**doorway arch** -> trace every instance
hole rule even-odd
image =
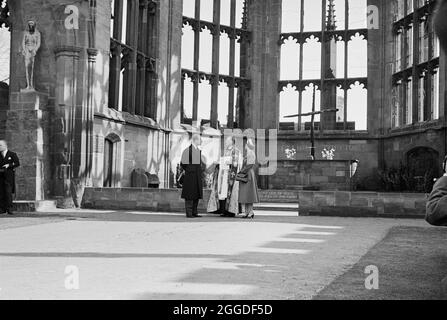
[[[104,144],[104,150],[103,173],[103,187],[116,187],[119,182],[119,151],[121,139],[117,134],[111,133],[105,137]]]

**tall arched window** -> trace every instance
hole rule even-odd
[[[393,127],[400,127],[420,122],[435,120],[439,119],[439,103],[440,99],[439,82],[439,64],[440,51],[439,40],[434,32],[432,20],[437,1],[414,0],[393,0],[394,16],[393,28],[395,53],[394,57],[395,65],[393,79],[395,94],[393,98],[400,107],[399,117],[394,117]],[[395,108],[393,115],[397,114]]]
[[[157,48],[155,37],[157,31],[156,10],[156,1],[124,0],[112,0],[110,65],[109,98],[109,106],[117,110],[151,118],[156,120],[156,87],[155,60]]]
[[[245,16],[245,0],[183,0],[183,27],[182,50],[182,123],[191,124],[198,120],[202,125],[208,123],[214,128],[223,127],[234,128],[239,122],[237,118],[238,112],[239,96],[249,87],[249,81],[240,70],[241,48],[248,40],[249,33],[246,29]]]
[[[319,108],[323,113],[315,118],[314,127],[323,130],[367,130],[367,6],[367,0],[282,0],[281,67],[281,79],[279,87],[281,92],[279,130],[288,130],[295,128],[300,131],[311,129],[310,117],[303,117],[287,118],[288,115],[308,113],[312,110],[312,101],[316,101],[316,112]],[[316,96],[314,100],[312,86],[316,86]]]

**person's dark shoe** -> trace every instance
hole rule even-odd
[[[197,215],[192,216],[196,218],[201,218],[203,216],[197,214]]]
[[[222,217],[233,218],[235,217],[235,214],[229,212],[225,212],[225,213],[221,215]]]
[[[14,212],[11,210],[7,210],[6,214],[7,212],[7,215],[14,215]]]
[[[186,218],[190,219],[195,218],[195,216],[186,216]]]

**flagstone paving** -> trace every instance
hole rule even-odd
[[[228,219],[215,216],[206,216],[200,219],[187,220],[181,214],[163,213],[98,211],[56,211],[38,215],[0,216],[0,299],[311,299],[358,263],[365,254],[385,237],[391,228],[395,227],[429,228],[423,220],[410,220],[314,217],[299,217],[293,212],[260,212],[254,220]],[[359,277],[367,277],[362,270],[358,269]],[[360,281],[358,290],[366,290]],[[410,228],[407,237],[412,237]]]

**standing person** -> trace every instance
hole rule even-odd
[[[15,192],[15,169],[20,166],[19,158],[16,153],[8,150],[8,146],[6,140],[0,140],[0,207],[1,213],[13,214],[12,208],[13,204],[13,195]]]
[[[205,160],[200,149],[201,139],[199,134],[192,134],[192,142],[190,146],[182,152],[181,167],[183,168],[184,172],[182,191],[182,197],[185,201],[186,217],[189,218],[196,218],[201,216],[198,213],[198,206],[199,202],[203,197],[203,186],[202,177],[205,164]]]
[[[213,184],[207,211],[210,212],[219,212],[222,217],[235,217],[239,212],[239,203],[238,199],[239,195],[239,183],[236,179],[236,174],[242,167],[242,155],[239,149],[235,145],[234,137],[228,137],[225,141],[223,154],[218,165],[214,171]]]
[[[257,182],[255,171],[256,156],[255,153],[255,145],[252,139],[248,139],[246,146],[246,150],[247,154],[244,160],[243,167],[238,174],[236,179],[240,181],[239,190],[239,202],[242,207],[242,218],[254,218],[253,204],[259,202]]]

